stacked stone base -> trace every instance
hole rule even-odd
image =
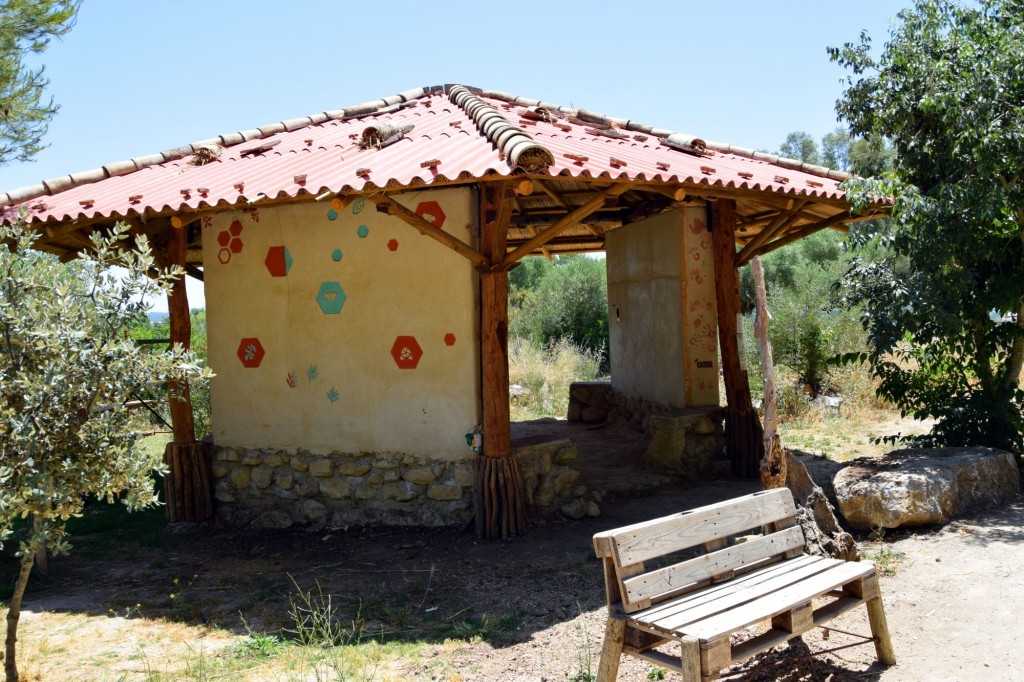
[[[616,392],[608,382],[577,382],[570,386],[570,402],[567,415],[568,421],[591,424],[608,423],[624,423],[634,430],[648,437],[648,446],[641,458],[644,464],[652,468],[684,476],[692,480],[731,475],[731,462],[725,457],[724,412],[720,407],[698,408],[675,408],[637,397],[627,396]]]
[[[295,525],[337,528],[366,525],[432,527],[465,525],[473,517],[473,456],[454,462],[394,453],[320,454],[258,449],[214,447],[213,468],[217,521],[223,525],[265,528],[285,528]],[[567,439],[525,445],[514,450],[520,464],[530,516],[543,517],[559,511],[573,519],[598,515],[597,496],[578,483],[579,472],[568,465],[578,456],[575,445]]]
[[[372,453],[317,455],[303,452],[292,453],[272,450],[215,447],[213,471],[218,522],[233,526],[249,525],[262,528],[285,528],[296,524],[339,528],[356,525],[425,526],[448,526],[465,524],[472,516],[473,459],[450,462],[402,454]]]

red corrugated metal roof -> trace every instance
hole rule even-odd
[[[256,203],[265,198],[279,199],[307,194],[358,192],[377,187],[420,186],[513,173],[513,165],[471,115],[489,104],[504,119],[551,153],[554,162],[545,169],[532,169],[539,174],[720,187],[842,201],[844,194],[837,183],[846,176],[815,167],[796,168],[800,163],[757,153],[708,150],[702,155],[665,145],[669,132],[552,106],[550,121],[529,121],[520,117],[525,107],[537,102],[489,92],[456,104],[454,87],[417,89],[379,102],[216,138],[224,149],[217,160],[194,166],[194,153],[203,143],[54,180],[3,195],[3,220],[12,220],[25,205],[32,220],[44,222],[126,217],[192,210],[208,207]],[[359,149],[358,142],[367,126],[384,123],[415,126],[401,141],[383,148]],[[601,128],[620,139],[587,132]],[[270,144],[275,145],[256,155],[247,152]],[[424,167],[424,161],[439,160],[437,167]],[[504,121],[497,130],[509,130]]]

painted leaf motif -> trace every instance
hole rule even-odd
[[[327,393],[327,396],[330,402],[333,403],[337,401],[340,397],[340,395],[336,388],[332,387]]]
[[[286,381],[289,387],[295,388],[297,384],[297,380],[295,375],[293,372],[289,372],[286,377]]]
[[[307,377],[308,381],[312,381],[318,378],[318,368],[315,364],[309,366],[307,370]]]

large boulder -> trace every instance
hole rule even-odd
[[[1019,471],[1012,455],[1008,452],[987,448],[940,448],[936,449],[909,449],[894,451],[874,460],[862,459],[839,471],[833,482],[841,513],[852,527],[861,530],[942,524],[967,511],[1005,503],[1018,494],[1020,487]]]

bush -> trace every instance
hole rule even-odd
[[[601,354],[578,346],[568,339],[560,339],[546,348],[539,348],[528,339],[518,336],[509,339],[509,366],[510,384],[514,385],[510,399],[512,420],[520,421],[544,417],[564,417],[568,406],[570,384],[576,381],[593,381],[599,377]]]

